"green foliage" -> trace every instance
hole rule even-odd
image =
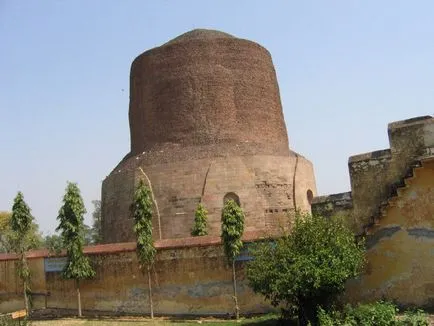
[[[225,254],[229,262],[232,262],[240,252],[243,245],[241,238],[243,234],[244,230],[244,213],[243,211],[234,200],[227,200],[223,208],[221,222],[222,222],[221,229],[221,236]]]
[[[353,316],[348,316],[343,313],[339,311],[333,310],[328,312],[323,309],[319,306],[318,313],[318,324],[321,326],[350,326],[357,325],[355,321],[352,317]]]
[[[12,212],[0,212],[0,253],[10,252],[14,252],[14,247],[18,240],[15,234],[11,228],[11,222]],[[26,236],[24,243],[26,243],[27,248],[26,250],[41,248],[43,247],[43,238],[36,223],[32,221],[30,229]]]
[[[34,218],[30,213],[30,209],[24,200],[22,192],[18,192],[17,196],[15,197],[12,209],[12,214],[10,222],[12,231],[16,234],[23,235],[30,231],[31,226]]]
[[[364,247],[362,242],[356,242],[353,232],[338,218],[325,219],[319,216],[302,215],[298,213],[295,217],[294,225],[291,233],[271,242],[260,243],[251,251],[255,259],[248,264],[247,277],[250,285],[255,292],[261,294],[274,305],[285,304],[288,309],[292,309],[297,312],[300,324],[306,325],[308,321],[316,324],[318,306],[328,307],[338,295],[343,292],[345,281],[358,275],[364,262]]]
[[[396,325],[397,321],[397,314],[398,310],[396,308],[392,303],[384,302],[377,302],[379,303],[365,304],[361,304],[354,308],[348,308],[346,315],[352,316],[357,323],[355,325],[378,326],[383,326]]]
[[[404,326],[429,326],[429,322],[427,314],[424,311],[419,309],[420,310],[412,311],[408,311],[406,312],[401,320],[401,325]]]
[[[91,227],[85,224],[83,226],[84,244],[85,246],[92,245],[93,243],[93,231]]]
[[[102,242],[101,225],[101,201],[97,200],[92,201],[92,202],[94,206],[94,210],[92,214],[92,226],[89,226],[85,224],[83,224],[84,243],[85,246],[98,244]]]
[[[44,239],[44,247],[49,250],[50,253],[58,255],[59,254],[60,254],[63,247],[62,237],[56,234],[52,234],[54,235],[47,235]]]
[[[134,221],[133,229],[136,235],[137,243],[137,256],[142,266],[149,266],[153,264],[155,257],[156,251],[154,247],[152,235],[153,232],[152,227],[152,205],[151,194],[149,189],[141,179],[135,191],[131,209]]]
[[[30,269],[29,269],[26,257],[26,251],[30,249],[32,245],[32,230],[34,217],[31,215],[29,206],[25,202],[22,192],[18,192],[17,196],[15,197],[10,218],[10,240],[14,251],[20,258],[17,265],[17,269],[18,275],[23,282],[24,298],[26,310],[28,311],[30,302],[29,296],[31,292],[30,285]]]
[[[0,326],[13,326],[17,325],[17,322],[11,318],[11,315],[7,314],[3,315],[0,315]]]
[[[84,215],[86,211],[77,184],[68,182],[65,194],[63,198],[63,204],[59,211],[58,219],[59,224],[55,231],[60,231],[60,234],[64,248],[66,249],[67,259],[67,263],[62,274],[64,278],[79,280],[93,277],[95,273],[91,266],[88,258],[84,256],[83,252],[84,238]]]
[[[195,217],[193,229],[192,228],[191,235],[194,236],[203,236],[208,234],[207,229],[207,217],[208,213],[206,209],[202,203],[199,203],[195,212]]]
[[[13,251],[12,250],[12,240],[13,234],[10,225],[11,225],[10,220],[12,213],[8,212],[0,212],[0,253],[9,252]]]
[[[92,218],[91,237],[91,243],[94,244],[98,244],[102,242],[102,233],[101,226],[102,222],[101,217],[101,201],[99,200],[93,200],[92,203],[94,206],[94,210],[92,214]]]
[[[235,258],[240,253],[243,243],[241,239],[244,231],[244,212],[234,200],[230,199],[225,201],[222,213],[221,237],[224,249],[225,255],[229,263],[232,263],[232,272],[233,288],[234,292],[233,297],[235,305],[235,316],[238,321],[239,317],[239,309],[237,295],[237,293],[235,263]]]
[[[31,278],[30,268],[29,268],[27,260],[22,258],[16,262],[16,268],[18,275],[23,282],[23,289],[27,295],[25,299],[30,307],[32,307],[33,303],[31,292],[30,282]]]
[[[319,326],[356,326],[360,325],[373,326],[428,326],[429,322],[425,313],[421,310],[414,312],[406,312],[402,318],[397,315],[398,310],[394,304],[387,302],[375,302],[377,303],[361,304],[355,307],[348,305],[341,311],[332,310],[328,312],[320,308],[318,314]]]

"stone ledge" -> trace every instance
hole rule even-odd
[[[337,206],[346,206],[351,205],[352,207],[352,193],[350,192],[342,192],[344,193],[340,193],[328,195],[314,197],[312,201],[312,206],[327,203],[333,203]]]
[[[180,248],[196,247],[215,246],[220,245],[221,241],[219,236],[204,236],[200,237],[194,237],[174,239],[168,239],[156,240],[154,243],[156,249],[160,250]],[[127,242],[123,243],[104,244],[84,247],[83,252],[88,255],[108,254],[112,253],[136,251],[136,242]],[[244,233],[243,241],[247,242],[269,238],[276,235],[272,233],[267,233],[264,231],[250,231]],[[39,250],[33,250],[28,252],[26,257],[29,259],[43,258],[48,257],[59,257],[64,256],[67,254],[63,251],[58,255],[53,254],[47,249],[43,249]],[[13,253],[7,253],[3,254],[0,254],[0,261],[17,260],[18,256]]]
[[[427,115],[425,116],[421,116],[403,120],[392,122],[388,124],[388,129],[395,129],[408,126],[420,124],[429,124],[434,123],[434,120],[432,116]]]
[[[372,159],[390,159],[391,157],[391,150],[389,149],[382,149],[384,150],[379,150],[361,154],[354,155],[349,157],[348,164],[350,164],[356,162],[364,161],[368,161]]]

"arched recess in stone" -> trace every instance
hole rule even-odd
[[[240,205],[240,201],[239,197],[236,193],[232,192],[230,192],[226,194],[223,199],[223,204],[224,204],[229,200],[233,200],[239,207]]]
[[[308,188],[306,195],[307,195],[307,199],[310,206],[312,203],[312,202],[314,195],[313,197],[313,192],[309,189]]]

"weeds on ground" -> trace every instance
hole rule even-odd
[[[328,312],[320,308],[318,316],[320,326],[356,326],[360,325],[369,326],[429,326],[428,316],[422,310],[410,311],[406,311],[403,316],[398,316],[399,309],[392,303],[388,302],[376,302],[378,303],[364,304],[360,304],[354,308],[348,305],[341,311],[336,310]]]
[[[417,309],[419,310],[408,311],[406,312],[401,320],[401,325],[406,326],[429,326],[428,316],[423,310]]]

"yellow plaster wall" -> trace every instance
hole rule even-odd
[[[0,262],[0,312],[8,312],[25,308],[24,307],[23,292],[23,285],[17,274],[16,267],[16,260],[4,260]],[[30,287],[32,292],[37,293],[44,293],[46,289],[43,259],[44,258],[28,259],[29,266],[31,273],[31,282]],[[41,308],[45,306],[45,297],[40,295],[33,295],[33,306],[36,308]]]
[[[232,270],[225,260],[221,245],[209,245],[158,250],[156,263],[152,272],[152,283],[155,314],[174,315],[178,314],[199,315],[221,315],[232,314],[234,310],[232,279]],[[139,269],[135,251],[128,251],[88,255],[96,272],[96,278],[89,280],[85,280],[80,283],[82,307],[86,310],[144,314],[149,313],[148,296],[148,278]],[[44,257],[31,260],[31,269],[34,280],[34,291],[47,291],[51,294],[47,299],[47,308],[77,309],[76,291],[74,281],[62,279],[60,272],[44,272]],[[23,308],[22,291],[14,273],[14,260],[0,261],[0,313],[15,311]],[[272,307],[248,287],[244,274],[244,262],[237,262],[238,301],[242,313],[258,313],[271,311]],[[42,308],[45,304],[44,297],[40,297],[37,308]]]
[[[434,159],[423,161],[422,167],[415,169],[413,177],[406,179],[406,187],[398,189],[398,196],[391,199],[384,215],[370,233],[367,239],[367,264],[365,272],[359,279],[349,282],[347,289],[347,295],[351,302],[364,301],[373,301],[385,298],[396,301],[404,306],[421,306],[432,307],[434,303]]]

